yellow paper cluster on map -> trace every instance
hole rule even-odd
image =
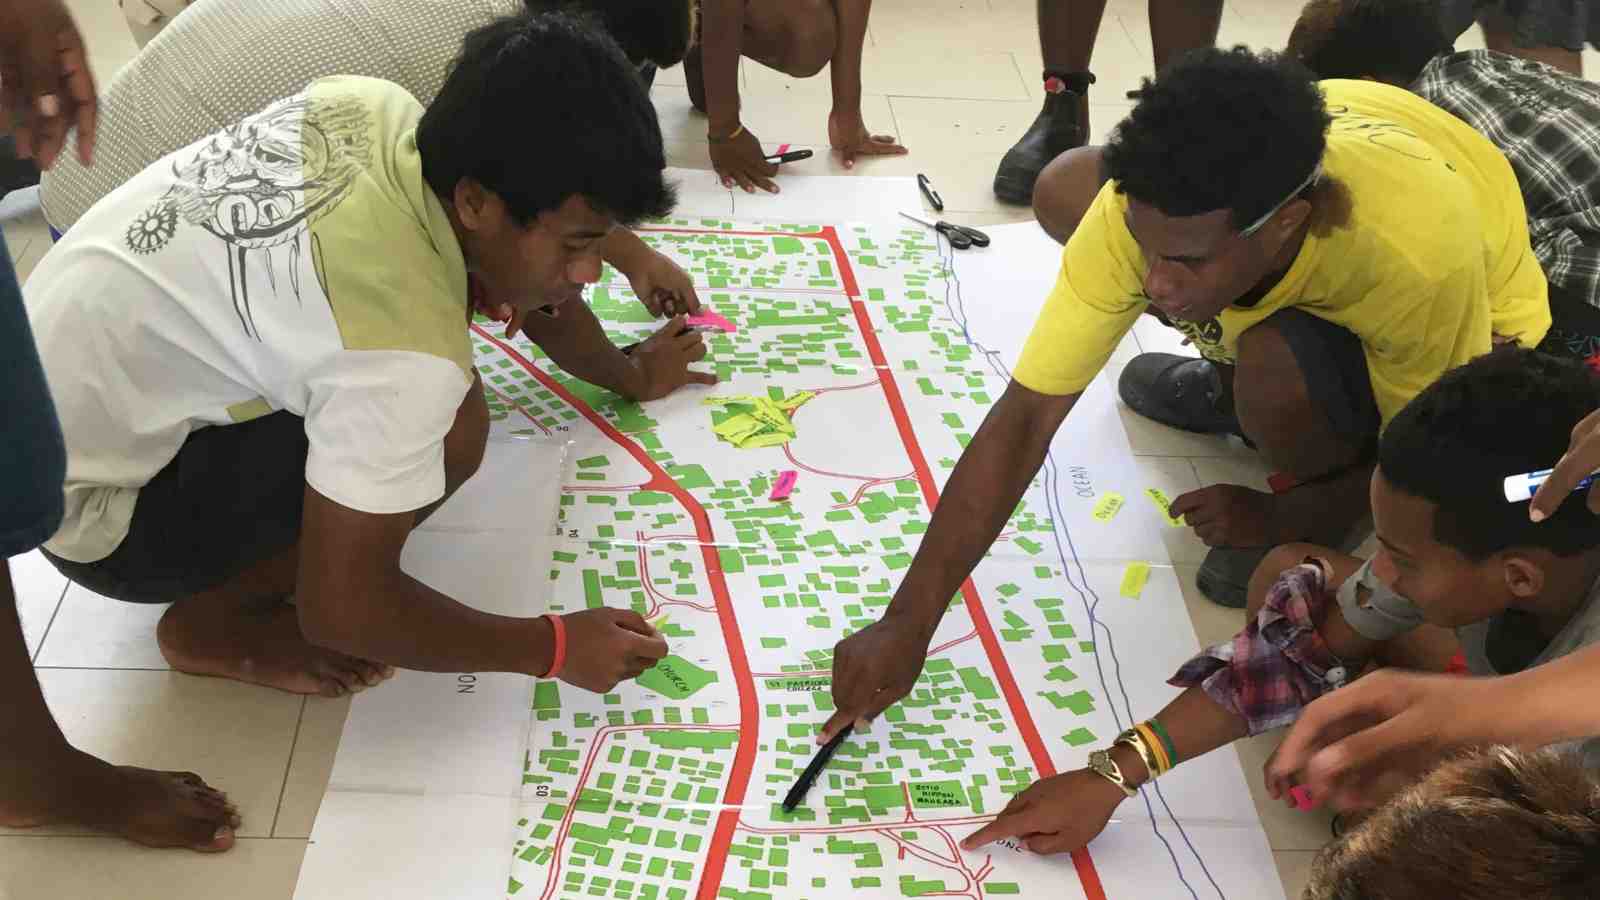
[[[781,399],[759,396],[712,397],[705,400],[703,404],[729,407],[735,414],[713,426],[713,431],[723,440],[741,449],[753,449],[781,445],[798,436],[791,418],[791,412],[816,396],[812,391],[802,391]]]

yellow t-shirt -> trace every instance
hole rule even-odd
[[[1253,307],[1231,307],[1210,322],[1177,324],[1207,359],[1232,363],[1240,334],[1280,309],[1295,306],[1355,333],[1362,341],[1374,393],[1384,423],[1443,373],[1490,350],[1492,333],[1519,339],[1524,346],[1536,346],[1550,326],[1546,280],[1531,249],[1525,210],[1514,172],[1498,149],[1466,124],[1407,91],[1372,81],[1326,81],[1321,84],[1332,119],[1324,161],[1323,183],[1344,186],[1349,211],[1317,208],[1302,248],[1282,280]],[[1026,344],[1013,377],[1032,391],[1059,396],[1083,391],[1149,302],[1142,290],[1146,259],[1126,225],[1127,198],[1106,184],[1063,251],[1061,272]]]

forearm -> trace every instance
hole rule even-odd
[[[1197,757],[1247,736],[1248,728],[1245,720],[1216,703],[1201,688],[1193,687],[1185,690],[1155,717],[1171,739],[1177,754],[1174,765]],[[1150,775],[1136,751],[1122,746],[1113,754],[1129,783],[1136,786],[1149,780]]]
[[[553,628],[543,618],[525,619],[485,613],[466,606],[398,570],[367,595],[341,598],[344,611],[334,622],[314,612],[319,608],[314,597],[300,601],[301,626],[313,643],[347,654],[413,670],[441,672],[514,672],[538,676],[549,670],[554,648]]]
[[[1065,408],[1047,416],[1031,415],[1017,408],[1014,385],[990,412],[951,475],[911,567],[889,607],[888,614],[913,616],[931,633],[951,599],[1002,530],[1043,461],[1056,428],[1076,397],[1064,398]]]
[[[744,29],[744,0],[703,0],[700,13],[702,66],[710,132],[720,136],[727,136],[738,125],[740,114],[740,101],[738,89],[738,73]]]
[[[1594,645],[1554,661],[1493,680],[1494,688],[1504,702],[1497,704],[1485,723],[1490,732],[1486,735],[1468,735],[1472,738],[1491,737],[1496,740],[1526,746],[1538,746],[1600,735],[1600,704],[1594,703],[1594,688],[1600,681],[1600,645]]]
[[[836,19],[836,45],[830,61],[830,72],[834,107],[835,111],[859,112],[862,92],[861,74],[863,53],[872,0],[833,0]]]
[[[601,256],[604,261],[626,277],[630,277],[655,251],[632,231],[626,228],[614,227],[601,243]]]
[[[1369,512],[1368,488],[1375,468],[1371,465],[1358,465],[1326,480],[1302,485],[1275,497],[1276,511],[1273,537],[1279,544],[1308,540],[1327,545],[1337,545],[1346,538],[1344,523],[1358,520]],[[1287,523],[1325,521],[1334,525],[1334,530],[1323,533],[1303,533]]]
[[[560,314],[554,318],[537,313],[529,315],[524,325],[524,334],[534,342],[564,371],[582,380],[632,399],[638,399],[644,392],[643,375],[639,367],[606,336],[603,326],[585,302],[571,302],[560,308]]]

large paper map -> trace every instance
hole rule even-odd
[[[862,897],[1282,898],[1282,890],[1233,754],[1201,758],[1123,805],[1101,839],[1073,857],[1041,858],[1008,844],[966,854],[957,843],[1035,779],[1071,768],[1173,695],[1161,683],[1196,646],[1162,540],[1172,527],[1145,491],[1177,491],[1131,461],[1103,383],[1072,413],[1076,441],[1064,436],[994,547],[951,603],[915,692],[843,746],[801,808],[786,815],[778,804],[816,749],[814,731],[830,713],[830,659],[835,642],[878,618],[910,565],[946,478],[1007,381],[1006,353],[986,348],[965,307],[1004,300],[962,292],[955,260],[920,229],[762,225],[687,218],[649,227],[641,235],[693,272],[702,300],[736,328],[706,335],[719,384],[641,406],[570,378],[523,339],[507,341],[490,322],[472,328],[497,434],[569,443],[545,594],[554,613],[602,605],[632,609],[659,624],[672,652],[657,668],[601,697],[555,681],[534,684],[505,894],[515,900],[585,897],[648,900]],[[618,344],[636,341],[656,328],[622,279],[610,270],[588,300]],[[1015,334],[1028,323],[988,309],[996,333]],[[772,500],[775,482],[795,472],[791,494]]]

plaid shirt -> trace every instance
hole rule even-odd
[[[1245,720],[1251,736],[1291,724],[1309,702],[1346,683],[1348,673],[1315,628],[1335,593],[1328,589],[1326,562],[1310,560],[1285,572],[1273,584],[1258,616],[1230,641],[1207,648],[1180,668],[1168,684],[1184,688],[1200,686],[1214,702]]]
[[[1411,90],[1471,125],[1504,152],[1516,175],[1526,206],[1533,249],[1550,282],[1600,307],[1600,85],[1516,57],[1483,49],[1436,56],[1423,70]]]

